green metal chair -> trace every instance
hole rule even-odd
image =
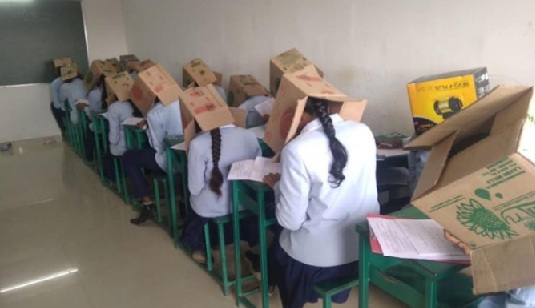
[[[344,291],[358,286],[359,282],[358,276],[356,277],[346,277],[335,279],[327,280],[319,283],[314,286],[314,290],[322,297],[323,303],[324,308],[332,308],[332,297],[337,294]]]

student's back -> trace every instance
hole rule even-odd
[[[277,220],[286,229],[281,233],[280,245],[289,255],[303,263],[320,267],[327,267],[350,263],[358,260],[358,238],[354,228],[356,224],[365,220],[366,214],[371,212],[379,213],[379,206],[377,200],[376,177],[376,148],[372,133],[366,125],[344,120],[338,115],[331,116],[337,138],[347,150],[348,160],[343,172],[346,177],[339,187],[333,187],[329,171],[333,160],[328,141],[318,119],[305,126],[301,134],[288,144],[281,153],[281,161],[283,172],[279,185],[282,196],[277,208]]]
[[[192,140],[189,146],[188,153],[188,186],[191,193],[191,205],[194,211],[201,216],[206,217],[214,217],[226,215],[230,213],[230,193],[227,179],[228,173],[232,163],[261,156],[261,150],[255,135],[251,132],[233,125],[228,125],[220,128],[221,136],[220,159],[218,165],[224,179],[221,188],[222,195],[219,197],[210,189],[208,184],[212,174],[213,163],[212,150],[212,137],[210,132],[206,132],[199,135]]]
[[[75,105],[78,100],[86,98],[87,92],[86,88],[83,82],[80,78],[75,78],[70,82],[66,82],[61,85],[60,92],[60,99],[62,103],[67,100],[69,104],[71,109],[71,114],[70,116],[72,123],[78,124],[78,111]]]
[[[110,151],[112,155],[117,156],[121,156],[126,150],[126,143],[124,133],[124,128],[122,124],[125,120],[132,117],[134,112],[132,105],[128,102],[122,102],[118,101],[111,104],[108,108],[109,134]]]

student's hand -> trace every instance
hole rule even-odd
[[[88,108],[88,105],[84,103],[80,103],[76,105],[78,110],[83,111],[87,106]]]
[[[265,176],[263,180],[265,184],[266,184],[272,188],[279,182],[281,176],[279,175],[281,174],[269,174]]]
[[[470,255],[471,251],[471,249],[468,245],[461,241],[456,237],[452,235],[449,231],[445,230],[444,229],[444,233],[445,239],[449,241],[453,244],[457,246],[461,249],[463,250],[466,255]]]
[[[147,125],[147,121],[145,119],[143,120],[136,125],[138,127],[142,129]]]
[[[268,115],[263,115],[262,118],[265,124],[266,123],[269,121],[270,116]]]

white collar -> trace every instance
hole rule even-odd
[[[319,119],[315,119],[309,123],[302,129],[301,134],[303,134],[310,131],[316,130],[322,128],[322,125]],[[339,114],[331,114],[330,117],[332,121],[333,125],[340,122],[344,121]]]

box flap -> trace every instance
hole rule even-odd
[[[215,88],[210,84],[209,86],[203,87],[190,88],[182,92],[180,96],[182,102],[193,116],[203,131],[208,131],[221,126],[233,123],[234,119],[226,104],[220,96]]]
[[[528,92],[530,88],[521,86],[514,87],[500,86],[491,91],[490,93],[475,103],[466,108],[465,110],[454,115],[452,117],[437,125],[411,141],[406,147],[408,149],[425,149],[431,147],[453,133],[458,131],[459,135],[459,139],[471,134],[473,130],[479,128],[486,122],[490,120],[502,109],[506,106],[519,99]]]
[[[180,87],[167,71],[160,65],[156,64],[145,70],[139,73],[138,78],[142,80],[146,86],[154,95],[158,97],[163,104],[167,106],[178,99],[180,95],[183,91]]]
[[[68,65],[72,64],[72,62],[71,58],[65,57],[67,58],[57,58],[53,60],[54,66],[56,68],[57,68]]]
[[[143,79],[138,76],[135,80],[131,92],[131,99],[136,106],[145,117],[150,109],[154,103],[156,96],[148,87],[145,83]]]
[[[234,124],[235,126],[243,128],[246,128],[246,123],[247,111],[243,109],[234,107],[229,107],[229,109],[232,114],[234,119],[235,119]]]
[[[503,243],[486,246],[475,250],[471,255],[474,284],[474,292],[478,294],[494,292],[500,292],[527,286],[535,285],[535,233],[512,241],[508,241]]]
[[[413,194],[412,200],[416,200],[431,190],[438,182],[442,174],[447,161],[448,157],[457,135],[456,133],[453,133],[444,139],[433,148],[423,171],[418,181],[417,186]]]
[[[127,72],[122,72],[113,76],[109,76],[105,78],[106,83],[109,87],[112,92],[107,95],[111,96],[112,93],[117,97],[118,100],[122,102],[130,99],[131,95],[131,90],[134,84],[134,81]]]
[[[202,87],[217,82],[217,77],[214,73],[205,63],[202,59],[195,59],[183,66],[184,70],[189,76],[197,85]]]

